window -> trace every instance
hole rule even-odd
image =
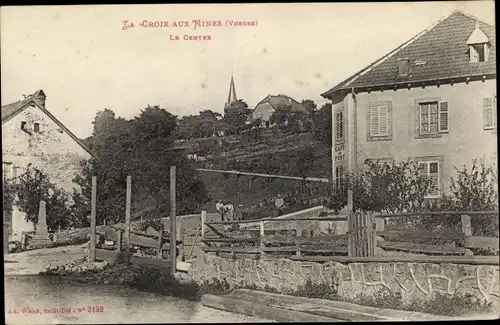
[[[335,113],[335,120],[336,126],[335,124],[336,132],[336,141],[343,140],[344,138],[344,112],[342,111]]]
[[[483,109],[484,125],[484,129],[494,129],[495,125],[496,119],[495,120],[494,98],[484,98],[483,103]]]
[[[4,181],[9,180],[13,177],[12,170],[12,163],[10,162],[3,162],[2,166],[3,168],[3,179]]]
[[[26,125],[28,123],[26,121],[22,121],[21,124],[21,129],[24,130],[26,129]]]
[[[335,170],[336,170],[335,178],[336,186],[337,189],[341,189],[343,187],[344,183],[344,166],[336,166]]]
[[[484,50],[484,45],[482,44],[473,44],[475,45],[470,45],[470,62],[475,63],[480,62],[484,62],[485,55]]]
[[[369,110],[370,118],[369,117],[370,124],[370,129],[369,127],[371,137],[384,136],[389,136],[389,109],[387,105],[382,105],[380,106],[374,106],[370,107],[370,112]]]
[[[432,181],[432,189],[430,193],[425,198],[434,198],[440,196],[440,178],[439,161],[426,161],[424,162],[419,162],[419,171],[420,177],[426,178],[430,178]]]
[[[38,123],[34,123],[34,132],[39,133],[40,131],[40,124]]]
[[[448,106],[447,102],[440,102],[434,101],[432,102],[425,102],[419,103],[419,116],[420,134],[433,134],[441,132],[448,132]]]

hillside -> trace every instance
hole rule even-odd
[[[193,140],[178,144],[178,150],[182,150],[187,155],[195,155],[205,160],[192,162],[199,168],[230,170],[302,177],[302,176],[329,178],[331,171],[331,163],[330,148],[315,140],[312,134],[308,133],[290,135],[268,132],[258,138],[248,135]],[[243,209],[248,209],[252,206],[270,200],[279,193],[283,195],[287,203],[292,206],[290,210],[296,210],[313,205],[319,202],[311,202],[310,198],[318,197],[330,188],[330,184],[309,182],[305,184],[301,181],[242,176],[226,176],[222,174],[206,172],[201,172],[201,176],[207,188],[212,199],[205,208],[210,211],[215,211],[215,204],[218,199],[226,199],[232,202],[235,206],[243,205]],[[308,147],[309,153],[303,153]]]

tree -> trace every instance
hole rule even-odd
[[[325,103],[313,116],[313,130],[315,139],[330,147],[332,146],[332,105],[329,103]]]
[[[48,175],[38,169],[33,167],[29,164],[24,173],[19,176],[17,183],[13,185],[13,191],[15,196],[15,200],[14,204],[18,207],[20,211],[24,212],[26,221],[32,222],[36,225],[38,222],[39,207],[42,200],[46,202],[46,216],[47,226],[49,231],[55,231],[59,226],[63,229],[67,228],[70,224],[70,211],[66,204],[68,201],[68,195],[54,184],[50,182]]]
[[[281,105],[283,106],[278,106],[272,114],[269,120],[271,124],[276,124],[280,130],[285,130],[288,125],[292,122],[293,118],[293,114],[291,106],[287,105]]]
[[[230,104],[230,105],[223,119],[223,121],[227,134],[238,134],[246,128],[246,123],[248,115],[248,106],[245,102],[240,99]]]
[[[8,180],[4,179],[3,189],[2,193],[3,197],[3,210],[6,211],[11,211],[13,207],[13,205],[15,201],[15,184],[12,180]]]
[[[308,114],[310,114],[314,113],[315,110],[316,112],[317,107],[316,103],[312,100],[308,99],[304,99],[301,104],[305,109]]]
[[[200,181],[192,164],[183,156],[173,150],[173,141],[177,134],[176,130],[177,118],[158,106],[148,106],[137,116],[129,121],[118,118],[108,120],[108,127],[104,130],[95,129],[91,141],[93,145],[91,149],[100,160],[92,159],[84,164],[82,176],[77,177],[74,181],[82,187],[82,193],[73,196],[76,205],[72,207],[73,213],[84,214],[89,211],[88,203],[90,196],[92,175],[97,175],[98,195],[97,215],[99,224],[104,219],[111,222],[118,222],[124,220],[125,210],[126,178],[129,174],[132,178],[132,202],[134,211],[141,210],[150,207],[160,214],[168,212],[169,182],[170,165],[177,165],[177,189],[178,209],[179,213],[192,212],[197,212],[198,205],[208,199],[204,184]]]

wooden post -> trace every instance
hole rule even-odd
[[[163,236],[163,224],[160,224],[159,235],[158,237],[157,255],[158,258],[161,259],[163,258],[162,250],[163,240],[162,242]]]
[[[299,256],[301,255],[300,248],[300,241],[299,237],[302,237],[302,228],[300,222],[301,221],[296,221],[296,234],[297,238],[296,243],[296,255]]]
[[[202,241],[203,245],[204,244],[203,239],[204,241],[205,230],[206,224],[205,226],[207,215],[207,211],[201,211],[201,222],[200,226],[201,232],[200,237]]]
[[[91,205],[91,221],[90,232],[91,230],[90,237],[90,257],[89,262],[95,262],[96,258],[96,210],[97,188],[97,180],[96,176],[92,176],[92,182]]]
[[[116,244],[117,246],[116,251],[120,252],[121,251],[122,241],[122,233],[121,229],[117,229],[119,230],[116,230],[116,234],[117,240]]]
[[[124,257],[125,263],[126,265],[130,264],[130,227],[131,207],[131,175],[127,176],[126,199],[125,221],[124,244],[125,247],[124,252]]]
[[[377,232],[386,230],[385,229],[385,219],[383,218],[376,217],[375,220],[376,226],[376,230]]]
[[[264,231],[264,221],[260,221],[259,225],[260,227],[260,246],[261,250],[260,255],[262,258],[265,253],[264,252],[265,245],[263,240],[265,232]]]
[[[176,166],[170,166],[170,208],[171,212],[170,218],[171,222],[170,237],[170,251],[171,269],[171,273],[174,274],[176,273],[176,241],[177,237],[176,232],[177,229],[176,224],[176,196],[175,198],[176,192]]]
[[[462,230],[465,236],[472,236],[471,220],[469,215],[461,215],[462,226]]]

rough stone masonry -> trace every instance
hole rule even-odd
[[[430,299],[433,292],[440,292],[452,296],[459,292],[463,294],[468,293],[479,299],[493,302],[496,306],[500,306],[499,266],[468,265],[462,264],[442,264],[399,262],[383,263],[354,263],[344,264],[336,262],[319,263],[287,260],[289,259],[269,260],[229,259],[207,254],[201,254],[193,263],[189,271],[190,278],[199,283],[215,279],[226,280],[230,286],[243,285],[247,286],[254,285],[261,288],[269,286],[280,291],[293,290],[309,281],[315,284],[333,284],[338,283],[338,295],[347,298],[354,298],[357,294],[373,295],[382,289],[386,289],[393,293],[401,293],[403,300],[410,301],[416,298],[425,299]]]

